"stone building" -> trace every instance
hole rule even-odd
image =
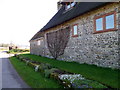
[[[38,32],[34,35],[30,41],[30,50],[31,54],[39,55],[51,58],[53,58],[53,54],[52,56],[48,47],[48,41],[47,34],[51,33],[56,32],[67,27],[70,27],[70,31],[69,34],[70,34],[68,43],[64,50],[64,53],[57,58],[58,60],[75,61],[81,63],[94,64],[98,66],[115,68],[119,68],[119,51],[120,49],[118,40],[120,39],[118,36],[120,33],[120,2],[111,2],[113,3],[107,2],[62,2],[58,2],[58,11],[46,25]],[[51,39],[52,42],[56,39]]]

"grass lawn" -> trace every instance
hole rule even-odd
[[[34,69],[28,66],[23,62],[19,61],[16,57],[11,57],[10,60],[13,65],[19,74],[26,83],[33,88],[62,88],[62,86],[61,86],[57,83],[58,82],[52,79],[45,78],[40,72],[35,72]]]
[[[77,73],[81,74],[85,77],[92,80],[95,80],[101,83],[111,87],[113,88],[117,88],[119,87],[120,89],[120,83],[119,85],[120,77],[119,79],[120,75],[120,70],[114,70],[109,68],[105,68],[94,66],[96,65],[81,64],[74,62],[58,61],[59,60],[50,59],[45,57],[41,57],[36,55],[26,54],[21,54],[22,56],[30,58],[33,60],[40,62],[48,63],[52,65],[53,66],[58,67],[60,69],[68,71],[73,73]]]

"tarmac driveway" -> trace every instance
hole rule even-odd
[[[0,89],[1,90],[1,88],[29,88],[29,87],[20,77],[16,71],[11,64],[8,58],[10,56],[4,52],[0,52]]]

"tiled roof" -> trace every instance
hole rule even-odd
[[[41,31],[38,32],[34,35],[30,41],[37,39],[44,36],[44,32],[39,32]]]
[[[65,5],[62,6],[62,7],[52,18],[38,33],[36,33],[36,35],[35,34],[31,40],[33,40],[37,38],[38,38],[37,34],[41,32],[56,26],[61,24],[74,18],[81,15],[85,14],[85,13],[95,9],[95,8],[99,8],[99,7],[104,5],[109,2],[77,2],[75,6],[74,7],[67,11],[65,11]]]

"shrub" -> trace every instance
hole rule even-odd
[[[39,69],[42,73],[43,72],[47,69],[49,69],[53,67],[49,64],[41,63],[39,67]]]
[[[25,57],[21,57],[20,55],[19,59],[22,61],[24,58]]]
[[[48,63],[44,64],[49,68],[47,69],[50,69],[54,67],[49,64]]]
[[[45,69],[49,69],[48,68],[44,63],[41,63],[39,67],[39,70],[42,72],[44,72]]]
[[[31,62],[29,62],[28,65],[34,68],[36,66]]]
[[[50,73],[51,73],[49,69],[45,69],[44,74],[45,77],[49,78],[50,77]]]
[[[51,74],[55,72],[55,70],[59,70],[57,68],[54,68],[50,69],[45,69],[44,73],[45,77],[49,78]]]
[[[20,56],[19,55],[15,55],[15,56],[18,60]]]

